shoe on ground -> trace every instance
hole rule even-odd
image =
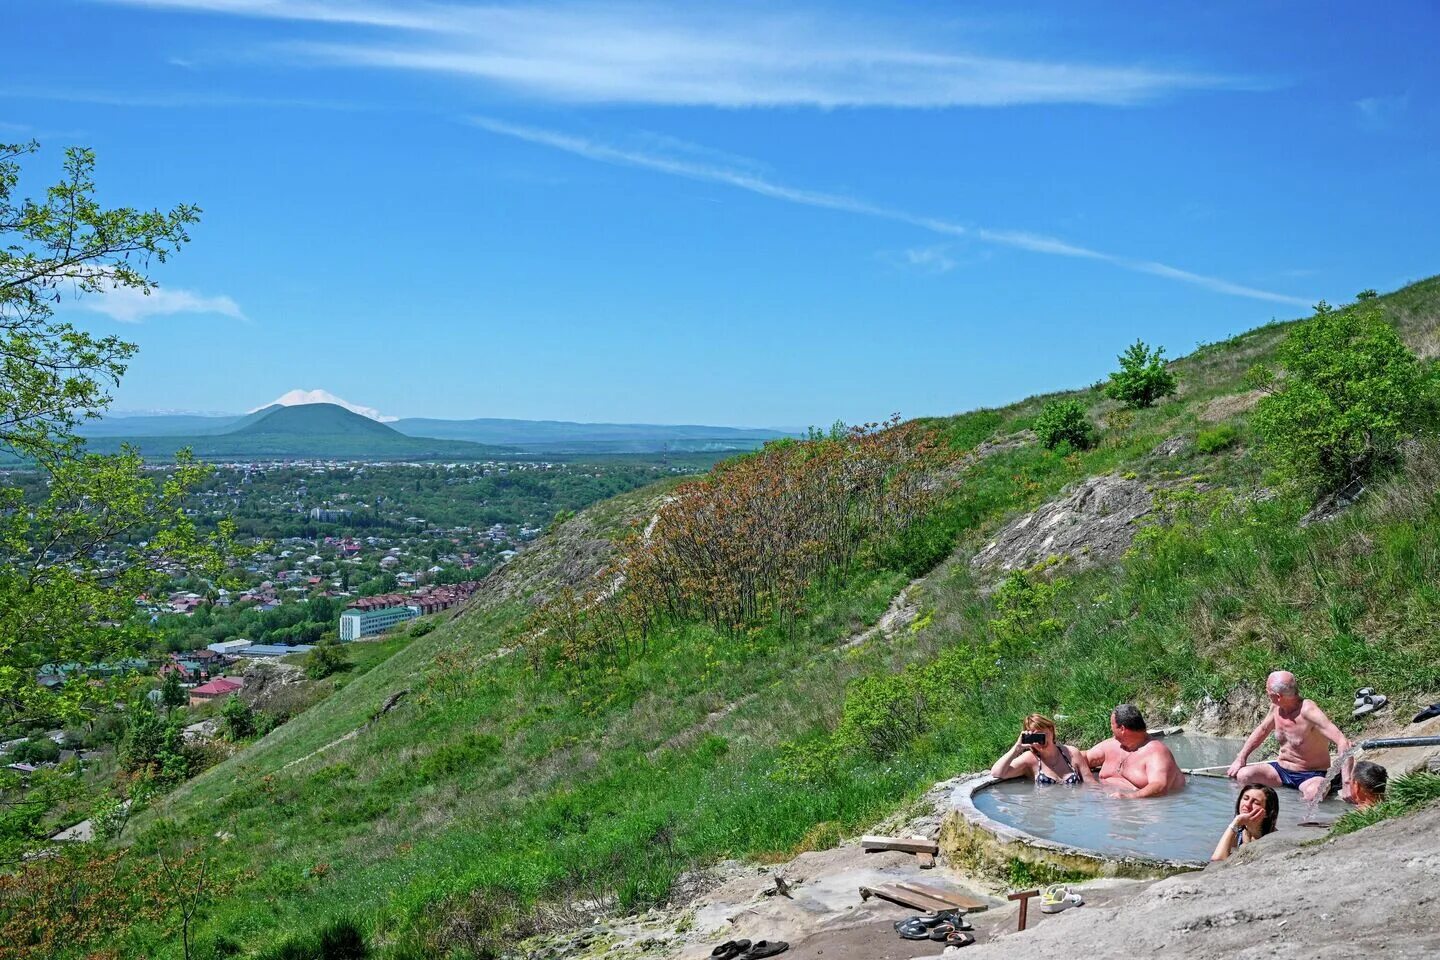
[[[1058,913],[1075,906],[1083,905],[1083,898],[1077,893],[1062,885],[1050,885],[1041,892],[1041,911],[1048,914]]]

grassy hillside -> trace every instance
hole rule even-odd
[[[968,452],[997,437],[1015,441],[968,458],[957,488],[907,537],[905,550],[876,550],[844,576],[812,589],[800,620],[728,632],[697,623],[669,623],[626,657],[546,662],[513,648],[534,634],[530,601],[558,578],[580,584],[601,565],[608,542],[650,518],[666,490],[634,492],[571,520],[495,580],[475,605],[351,683],[346,689],[138,815],[127,837],[135,857],[202,843],[232,890],[200,914],[201,955],[265,956],[338,920],[357,925],[381,956],[483,955],[556,915],[545,906],[585,898],[626,910],[662,900],[680,872],[724,856],[776,857],[827,845],[889,812],[937,779],[986,765],[1011,741],[1019,718],[1035,709],[1071,716],[1063,735],[1086,741],[1101,735],[1110,705],[1129,698],[1164,716],[1187,717],[1202,698],[1258,686],[1266,670],[1284,664],[1333,715],[1346,717],[1353,688],[1372,684],[1402,704],[1440,689],[1440,454],[1421,443],[1400,473],[1335,522],[1300,527],[1309,504],[1265,488],[1265,466],[1251,450],[1244,371],[1273,352],[1287,326],[1278,323],[1202,349],[1176,363],[1182,393],[1150,410],[1122,413],[1095,388],[1072,393],[1103,426],[1099,445],[1084,452],[1048,451],[1023,438],[1045,398],[923,423],[937,441]],[[1069,482],[1114,471],[1167,491],[1169,519],[1144,533],[1122,565],[1076,572],[1065,565],[993,588],[993,577],[972,571],[968,559],[1006,521],[1055,497]],[[1433,353],[1440,302],[1440,277],[1377,300],[1416,351]],[[883,640],[845,646],[914,577],[920,610],[914,624]],[[179,956],[170,925],[140,923],[119,937],[121,952]],[[1172,457],[1153,452],[1162,441],[1211,433],[1225,425],[1224,443],[1189,444]],[[398,706],[376,719],[381,704],[403,690]]]

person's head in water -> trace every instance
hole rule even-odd
[[[1282,670],[1273,672],[1267,677],[1266,692],[1270,702],[1284,711],[1291,712],[1298,708],[1303,701],[1299,695],[1298,682],[1292,673]]]
[[[1265,836],[1275,831],[1279,812],[1279,798],[1277,792],[1268,785],[1252,784],[1242,790],[1236,800],[1235,812],[1237,816],[1245,816],[1247,820],[1258,811],[1263,810],[1263,816],[1258,826],[1258,836]]]
[[[1362,810],[1384,800],[1388,782],[1388,772],[1385,767],[1370,761],[1361,761],[1355,764],[1352,776],[1352,795],[1355,805]]]
[[[1146,722],[1138,708],[1131,704],[1120,704],[1113,711],[1111,717],[1112,736],[1126,749],[1134,749],[1142,744],[1148,739]]]

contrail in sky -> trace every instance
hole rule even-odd
[[[565,133],[475,116],[468,121],[489,132],[548,147],[604,163],[641,168],[679,177],[722,184],[778,200],[902,223],[942,235],[970,238],[993,244],[1049,255],[1093,260],[1135,272],[1153,275],[1194,285],[1220,293],[1307,308],[1311,300],[1268,291],[1201,274],[1156,261],[1137,259],[1090,249],[1051,237],[1020,231],[974,227],[877,204],[854,197],[787,186],[746,171],[621,148]]]

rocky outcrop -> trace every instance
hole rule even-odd
[[[313,697],[312,686],[301,667],[276,661],[252,661],[243,674],[244,685],[238,696],[254,709],[276,714],[295,715],[309,705]]]
[[[1068,489],[1062,497],[1010,523],[976,554],[971,562],[974,569],[1006,572],[1029,567],[1052,558],[1067,559],[1078,565],[1086,566],[1118,559],[1131,544],[1140,520],[1155,511],[1154,497],[1148,487],[1140,481],[1112,475],[1090,478]]]

